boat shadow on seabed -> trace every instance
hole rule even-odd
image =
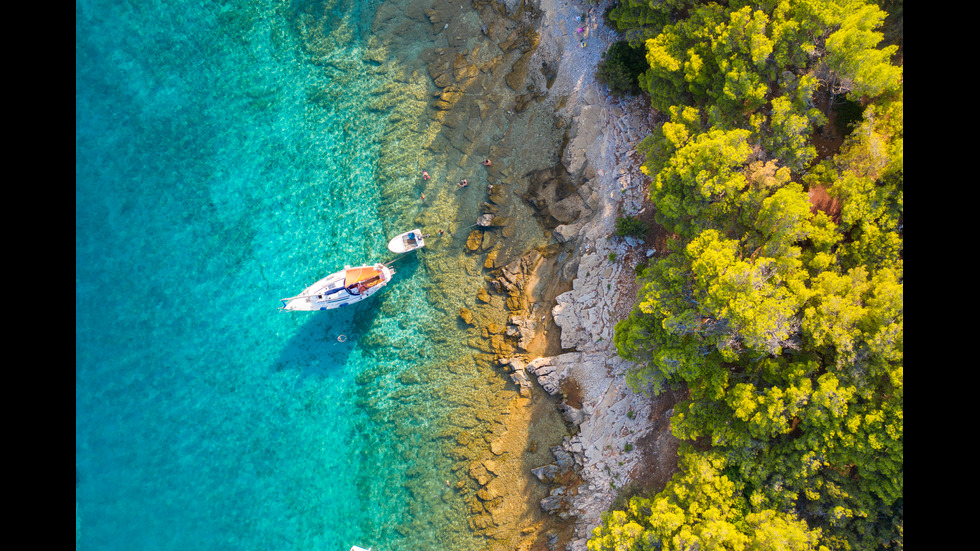
[[[358,339],[372,328],[392,294],[393,289],[385,288],[371,298],[344,308],[312,312],[300,312],[292,315],[308,317],[293,336],[285,343],[274,364],[276,371],[289,370],[300,370],[300,381],[308,377],[324,377],[332,375],[343,368],[351,352],[358,346]],[[410,255],[401,255],[395,263],[396,273],[388,287],[396,286],[410,279],[418,267],[418,260]]]

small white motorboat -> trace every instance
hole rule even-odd
[[[420,229],[415,229],[399,235],[392,239],[388,244],[388,249],[395,253],[400,254],[424,247],[424,237]]]
[[[392,268],[384,264],[379,263],[372,266],[347,267],[343,270],[327,276],[304,289],[302,293],[294,297],[280,299],[282,303],[280,310],[295,311],[311,311],[333,309],[347,306],[362,301],[380,291],[391,279],[395,272]]]

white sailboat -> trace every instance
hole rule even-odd
[[[345,267],[345,269],[329,275],[312,284],[296,296],[280,299],[282,303],[280,310],[293,311],[314,311],[341,308],[362,301],[377,293],[390,281],[395,272],[392,268],[384,264],[379,263],[369,266]]]

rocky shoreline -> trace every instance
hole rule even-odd
[[[488,538],[488,549],[585,549],[587,538],[621,491],[662,486],[676,467],[676,442],[669,432],[669,411],[676,397],[666,395],[655,399],[634,393],[624,381],[630,364],[617,356],[613,340],[615,324],[629,313],[636,299],[635,266],[652,258],[664,247],[664,237],[656,232],[644,241],[612,237],[617,216],[638,216],[652,222],[652,211],[636,145],[659,122],[644,98],[613,98],[595,79],[596,65],[617,36],[602,19],[610,1],[594,5],[561,0],[475,0],[473,13],[439,1],[424,12],[435,33],[445,35],[448,45],[426,54],[429,75],[437,88],[428,113],[441,130],[427,147],[459,150],[461,167],[489,156],[495,161],[486,168],[486,197],[464,239],[464,247],[483,269],[486,282],[458,312],[460,322],[472,328],[469,344],[515,384],[518,393],[489,425],[485,448],[467,445],[456,490],[468,505],[470,529]],[[544,243],[523,251],[521,237],[542,227],[549,232]],[[550,446],[551,462],[528,464],[540,441]],[[556,408],[566,427],[564,438],[541,427],[552,424]],[[541,168],[541,151],[557,150],[550,167]],[[473,39],[478,32],[494,45]]]
[[[499,268],[490,255],[485,268],[492,269],[488,289],[507,296],[508,324],[491,350],[497,353],[498,361],[526,398],[531,395],[533,379],[550,395],[559,399],[558,408],[574,432],[551,450],[555,462],[535,467],[530,472],[550,491],[539,503],[542,510],[573,525],[572,533],[560,538],[553,532],[543,534],[548,547],[578,550],[585,550],[588,537],[621,490],[632,485],[661,488],[676,467],[676,443],[669,431],[669,411],[677,397],[669,395],[653,399],[633,392],[626,385],[625,374],[631,365],[617,356],[613,341],[615,324],[629,313],[636,299],[635,265],[657,255],[658,235],[643,242],[612,237],[617,216],[650,216],[653,208],[647,203],[647,179],[641,172],[635,146],[657,122],[644,100],[611,98],[593,76],[601,55],[617,37],[600,19],[607,6],[548,0],[535,2],[540,14],[538,47],[530,51],[528,64],[544,68],[529,89],[548,90],[539,97],[569,126],[559,166],[532,174],[524,199],[535,208],[540,221],[553,232],[550,246],[532,251]],[[485,247],[475,231],[469,241],[473,250]],[[503,0],[509,12],[522,5],[514,0]],[[488,213],[477,225],[491,226],[494,215]],[[511,336],[514,347],[500,346]]]

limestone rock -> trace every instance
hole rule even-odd
[[[551,450],[556,459],[556,465],[560,474],[564,474],[572,471],[575,465],[575,461],[572,455],[561,446],[554,446]]]
[[[559,487],[552,490],[550,495],[543,499],[540,503],[541,507],[546,513],[553,514],[557,512],[561,509],[567,506],[565,497],[566,487]]]
[[[623,267],[621,263],[610,263],[607,255],[589,254],[580,259],[576,277],[573,283],[573,289],[556,297],[552,313],[555,323],[562,328],[561,339],[562,347],[568,349],[588,350],[601,348],[613,341],[616,322],[620,321],[616,318],[616,293],[612,292],[619,281]]]
[[[508,372],[525,371],[526,369],[526,365],[522,359],[518,358],[501,358],[499,361],[500,365],[507,368]]]
[[[525,371],[521,370],[522,371],[516,371],[510,374],[512,381],[519,386],[519,391],[522,396],[530,396],[531,383]]]
[[[559,472],[558,466],[554,464],[550,464],[530,470],[539,480],[545,483],[550,483],[554,481],[555,477]]]
[[[581,409],[575,408],[564,403],[563,403],[559,405],[559,407],[566,421],[574,425],[579,425],[586,419],[586,414]]]
[[[506,335],[518,338],[518,347],[526,351],[529,344],[535,335],[534,330],[537,324],[532,320],[518,316],[513,315],[509,317]]]
[[[560,383],[557,368],[552,358],[538,358],[527,364],[527,371],[535,375],[538,382],[547,393],[554,395],[560,391],[559,384]]]

